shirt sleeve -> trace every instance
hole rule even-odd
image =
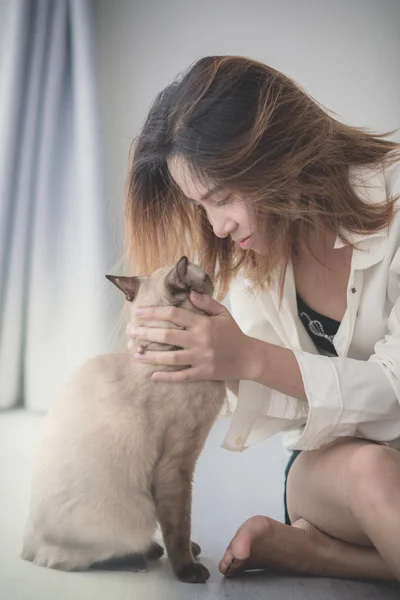
[[[308,412],[307,403],[274,390],[254,381],[242,380],[239,384],[237,396],[230,394],[230,410],[231,422],[222,446],[231,451],[242,451],[248,447],[261,442],[276,433],[304,426]],[[235,320],[246,335],[280,346],[287,346],[288,341],[285,337],[284,329],[279,330],[279,319],[276,307],[271,301],[268,294],[262,296],[254,293],[244,279],[239,277],[232,283],[229,296],[225,303]],[[275,319],[275,327],[271,323],[271,318]]]
[[[387,442],[400,438],[400,301],[398,300],[390,313],[385,337],[376,343],[373,354],[367,361],[341,357],[329,357],[318,355],[312,355],[300,350],[293,350],[300,369],[309,405],[308,416],[304,430],[295,447],[307,450],[317,448],[343,436],[361,437],[381,442]]]

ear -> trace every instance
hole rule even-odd
[[[165,278],[165,285],[172,295],[177,296],[182,296],[183,299],[188,296],[191,290],[200,293],[205,293],[212,296],[213,290],[213,286],[210,277],[204,272],[202,268],[189,262],[188,257],[183,256]]]
[[[133,301],[138,291],[140,283],[139,277],[126,277],[122,276],[106,275],[106,278],[118,287],[125,295],[127,300],[131,302]]]

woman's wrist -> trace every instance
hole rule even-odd
[[[243,379],[254,381],[272,389],[303,401],[307,401],[307,397],[299,366],[292,350],[278,346],[253,338],[248,337],[248,342],[246,350],[244,374]]]
[[[247,341],[245,351],[243,375],[240,379],[247,380],[258,381],[263,376],[265,377],[266,370],[268,367],[268,356],[271,344],[246,335]]]

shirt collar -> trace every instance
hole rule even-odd
[[[382,167],[377,167],[373,168],[364,166],[350,169],[349,176],[351,182],[357,194],[365,203],[376,204],[384,203],[387,199],[386,184]],[[361,262],[365,268],[380,261],[383,257],[386,244],[388,237],[388,228],[386,227],[374,233],[359,234],[351,232],[346,232],[345,234],[348,241],[359,249],[364,251],[364,255],[368,255],[368,259]],[[334,245],[334,249],[344,248],[344,244],[338,236]]]
[[[379,231],[374,233],[362,234],[358,234],[350,232],[346,232],[346,237],[349,242],[354,245],[359,245],[364,241],[368,242],[376,239],[377,238],[387,238],[388,234],[388,228],[384,228]],[[337,237],[334,245],[334,249],[339,249],[344,247],[345,245],[339,237]]]

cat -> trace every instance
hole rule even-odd
[[[226,391],[224,382],[202,381],[186,383],[155,382],[150,379],[152,372],[179,368],[140,364],[127,349],[123,352],[93,357],[74,374],[60,396],[49,409],[38,449],[31,490],[31,505],[24,536],[22,558],[38,565],[63,570],[82,570],[125,565],[134,570],[147,570],[147,559],[159,558],[165,550],[153,539],[158,522],[169,559],[178,580],[199,584],[208,580],[210,571],[195,559],[201,548],[191,541],[191,490],[195,465],[210,429],[222,406]],[[175,305],[200,314],[188,299],[191,290],[213,296],[213,286],[211,280],[200,267],[182,257],[175,266],[159,269],[150,276],[136,277],[106,276],[124,292],[132,307],[151,305]],[[172,350],[168,345],[152,343],[141,346],[141,353],[147,349]],[[141,325],[162,327],[177,327],[169,322],[141,321]],[[132,322],[139,325],[139,318],[132,309]]]

